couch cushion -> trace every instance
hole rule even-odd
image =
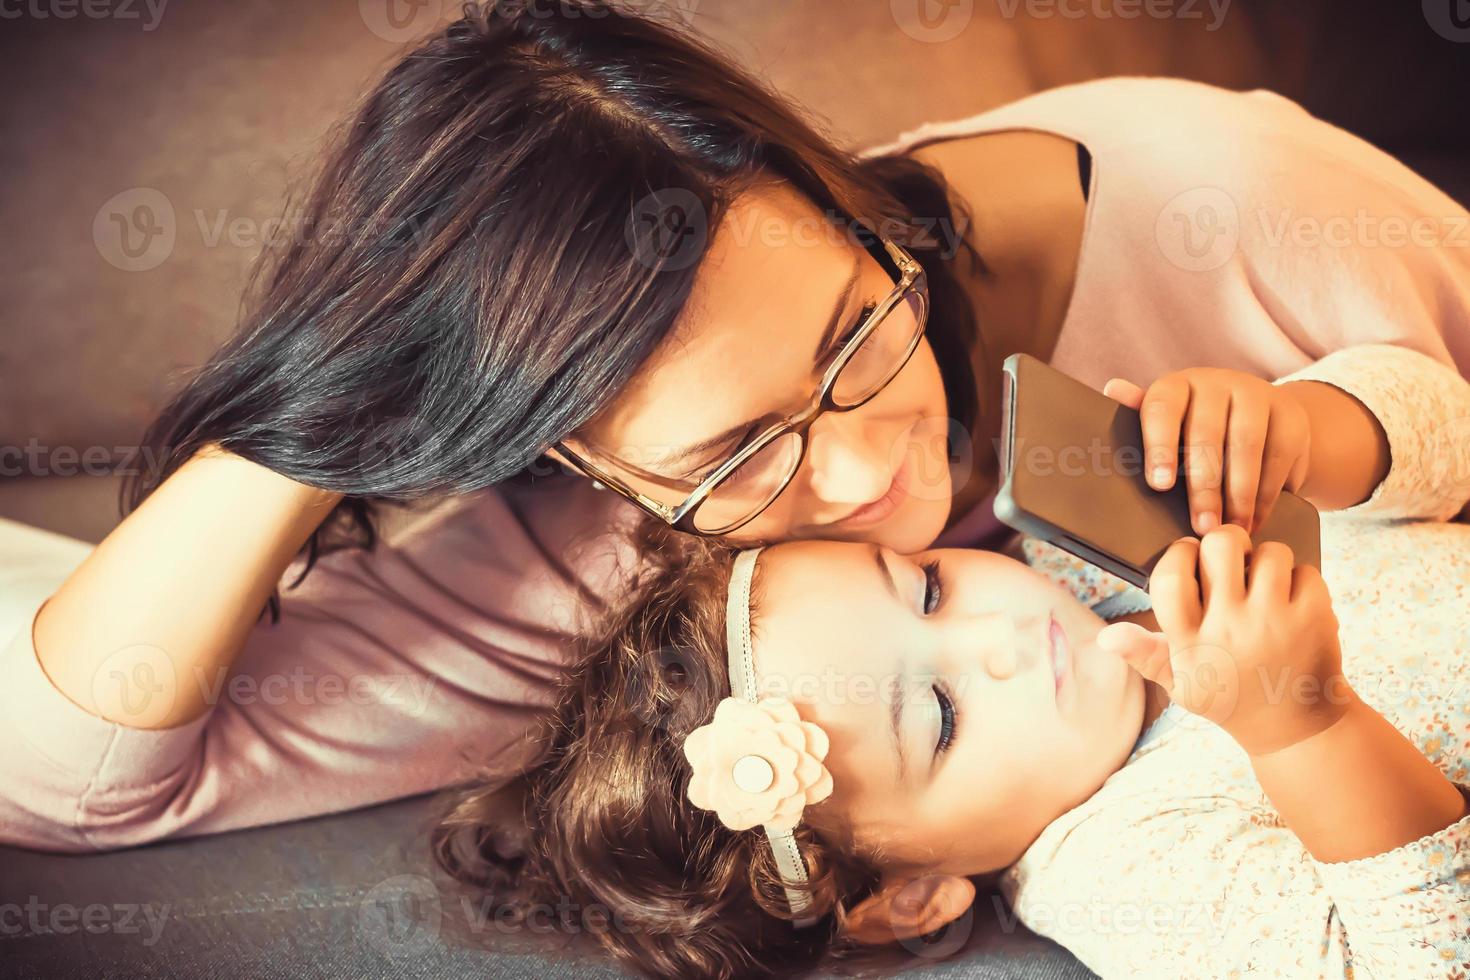
[[[427,980],[540,976],[596,978],[621,976],[582,934],[535,934],[517,929],[438,888],[425,841],[437,803],[431,795],[333,816],[95,855],[63,856],[0,848],[0,955],[4,975],[45,976],[59,980],[90,980],[98,976],[333,976],[423,978]],[[1005,977],[1014,980],[1061,980],[1094,976],[1068,953],[1013,922],[996,896],[981,894],[973,910],[929,952],[916,952],[904,977]]]

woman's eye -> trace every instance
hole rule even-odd
[[[876,308],[876,304],[871,302],[864,305],[855,321],[853,328],[838,341],[835,348],[835,352],[840,352],[853,340]]]
[[[753,425],[734,443],[734,447],[703,467],[697,472],[684,474],[675,478],[687,481],[693,485],[701,483],[712,475],[740,450],[744,448],[761,427],[761,422]],[[737,481],[742,475],[748,475],[747,467],[743,466],[732,475]]]
[[[935,559],[921,566],[925,576],[924,605],[924,615],[930,615],[937,609],[943,597],[943,591],[939,571],[939,560]]]
[[[694,484],[701,483],[714,473],[724,461],[720,461],[699,472],[684,477],[684,479]]]
[[[954,702],[946,686],[942,682],[931,685],[939,707],[941,720],[940,733],[936,746],[936,755],[943,754],[951,745],[954,739],[956,714]]]

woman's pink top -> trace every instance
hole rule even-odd
[[[209,714],[165,732],[128,729],[87,714],[52,686],[35,657],[31,629],[35,613],[60,580],[47,583],[0,624],[0,831],[2,842],[57,851],[89,851],[276,822],[366,805],[446,786],[485,766],[500,773],[523,765],[535,750],[527,736],[577,624],[601,602],[614,601],[629,556],[614,526],[633,518],[632,506],[581,481],[549,481],[545,486],[493,489],[454,499],[386,540],[375,552],[326,555],[300,587],[283,592],[283,620],[257,623],[229,678],[203,678],[218,694]],[[966,119],[926,124],[866,153],[887,153],[930,139],[1006,129],[1040,129],[1083,142],[1093,154],[1093,179],[1074,295],[1051,363],[1097,387],[1116,374],[1143,385],[1174,369],[1212,364],[1275,379],[1344,347],[1381,342],[1415,349],[1470,376],[1470,237],[1465,209],[1388,155],[1267,91],[1238,93],[1180,80],[1123,77],[1053,89]],[[988,500],[939,539],[946,546],[984,541],[990,522]]]

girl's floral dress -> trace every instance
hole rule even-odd
[[[1382,854],[1345,862],[1316,861],[1279,817],[1257,782],[1246,754],[1219,727],[1172,705],[1139,738],[1128,760],[1088,801],[1049,824],[1000,885],[1022,923],[1063,945],[1103,977],[1470,977],[1470,817]],[[1366,502],[1322,515],[1322,568],[1339,622],[1345,675],[1357,693],[1405,734],[1470,798],[1470,526],[1460,512],[1470,498],[1470,384],[1448,367],[1406,348],[1370,345],[1346,348],[1282,379],[1327,381],[1355,396],[1377,416],[1389,439],[1391,471]],[[1024,558],[1106,617],[1149,607],[1147,594],[1040,541],[1024,539]]]

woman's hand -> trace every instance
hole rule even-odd
[[[1109,379],[1103,393],[1140,412],[1148,481],[1157,491],[1172,488],[1181,445],[1193,526],[1200,536],[1223,523],[1236,524],[1251,534],[1263,524],[1283,489],[1296,491],[1307,481],[1312,430],[1308,413],[1290,391],[1255,376],[1229,369],[1200,367],[1164,374],[1145,390],[1121,378]]]
[[[1161,685],[1178,705],[1221,726],[1253,757],[1293,745],[1331,726],[1358,699],[1342,675],[1337,622],[1324,581],[1314,566],[1294,566],[1291,548],[1279,542],[1266,542],[1253,550],[1248,535],[1238,526],[1224,525],[1199,538],[1183,537],[1172,544],[1151,573],[1149,591],[1161,633],[1152,633],[1133,623],[1112,623],[1099,633],[1098,644],[1120,656],[1143,676]]]

